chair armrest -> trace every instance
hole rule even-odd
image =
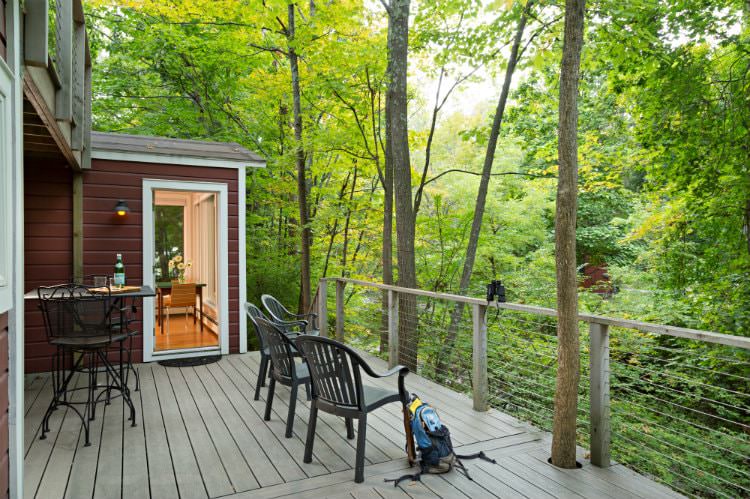
[[[409,373],[409,369],[405,366],[401,365],[398,365],[383,373],[377,373],[369,369],[369,367],[365,370],[369,372],[367,374],[374,378],[382,378],[386,377],[391,376],[398,373],[400,377],[401,376],[405,376]]]

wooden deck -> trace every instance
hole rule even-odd
[[[500,412],[475,413],[468,398],[411,374],[406,386],[434,404],[452,432],[454,444],[462,454],[482,450],[499,461],[497,465],[479,461],[467,461],[473,482],[458,472],[426,476],[422,481],[395,488],[382,480],[407,473],[401,411],[396,403],[370,414],[367,439],[366,480],[362,485],[353,483],[354,441],[346,440],[343,420],[320,412],[314,459],[310,465],[302,462],[308,407],[302,390],[292,439],[283,438],[289,389],[278,388],[271,421],[263,421],[265,388],[260,401],[252,401],[258,366],[256,353],[224,357],[220,362],[206,366],[168,369],[156,364],[140,365],[141,390],[134,395],[139,424],[132,428],[125,419],[121,399],[101,409],[92,425],[92,446],[84,448],[80,420],[61,407],[51,419],[51,432],[46,440],[38,440],[40,423],[51,396],[48,375],[26,376],[25,457],[24,496],[43,498],[128,498],[285,497],[514,497],[664,498],[681,496],[619,465],[601,470],[585,462],[583,470],[559,470],[546,463],[550,437]]]

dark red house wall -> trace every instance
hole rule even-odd
[[[128,282],[142,283],[142,213],[143,179],[175,180],[226,183],[228,191],[229,303],[229,342],[230,352],[239,352],[239,263],[238,230],[238,173],[236,169],[214,168],[103,160],[93,159],[92,168],[84,173],[84,274],[112,274],[116,253],[122,253]],[[123,219],[115,215],[113,209],[119,199],[126,200],[131,212]],[[142,360],[142,337],[137,337],[134,352],[137,361]]]
[[[26,157],[24,169],[24,198],[25,292],[43,285],[50,285],[69,281],[73,273],[72,219],[72,171],[63,163],[47,160],[33,160]],[[25,372],[49,371],[54,350],[48,345],[40,313],[36,301],[30,300],[25,303]]]

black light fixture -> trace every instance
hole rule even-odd
[[[115,212],[117,216],[122,217],[126,216],[129,212],[130,210],[125,200],[118,200],[118,201],[114,209]]]

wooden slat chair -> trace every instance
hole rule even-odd
[[[267,342],[271,359],[271,374],[269,384],[264,417],[265,421],[270,421],[276,382],[291,388],[291,396],[289,402],[285,436],[289,438],[292,436],[298,388],[300,384],[304,385],[307,393],[310,393],[310,375],[306,363],[299,363],[295,361],[296,348],[287,335],[270,321],[257,317],[254,321],[260,329]]]
[[[318,410],[347,418],[347,438],[353,438],[354,434],[351,422],[352,418],[358,418],[358,427],[355,466],[355,482],[360,483],[364,480],[364,463],[366,439],[367,414],[383,405],[393,402],[400,402],[404,408],[408,400],[404,379],[409,372],[408,368],[400,365],[382,374],[376,373],[355,351],[343,344],[331,339],[307,335],[296,338],[295,342],[307,360],[312,381],[312,400],[308,425],[308,429],[303,462],[308,463],[312,462],[312,457]],[[374,379],[398,374],[398,388],[393,390],[370,386],[363,384],[361,370]],[[408,423],[405,419],[405,429],[409,435]]]
[[[164,306],[167,311],[167,330],[170,330],[170,317],[169,308],[185,308],[185,329],[187,329],[187,323],[188,309],[193,308],[194,325],[198,319],[195,313],[197,294],[195,283],[189,283],[181,284],[176,282],[172,284],[170,295],[164,296]]]
[[[261,302],[268,312],[273,322],[286,332],[291,333],[295,332],[301,334],[319,335],[319,330],[317,323],[317,314],[312,313],[308,314],[294,314],[285,308],[282,303],[271,295],[265,294],[261,296]]]

